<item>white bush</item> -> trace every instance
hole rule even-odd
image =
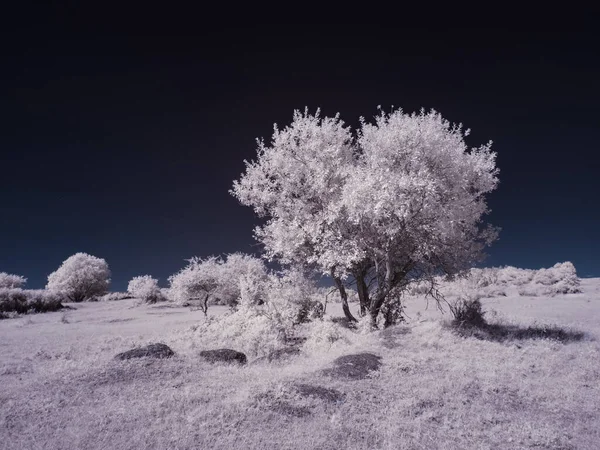
[[[99,301],[117,301],[121,300],[130,299],[132,298],[132,295],[127,292],[109,292],[98,298]]]
[[[212,256],[205,259],[195,257],[189,260],[189,264],[177,273],[169,278],[170,286],[170,292],[175,302],[181,305],[185,305],[192,301],[198,300],[202,302],[202,305],[207,305],[210,298],[216,291],[219,286],[219,279],[218,272],[219,266],[222,262],[219,258]]]
[[[196,331],[203,347],[209,348],[213,347],[229,347],[243,352],[249,356],[262,356],[284,347],[286,340],[286,334],[285,325],[278,322],[276,318],[265,313],[263,306],[241,306],[237,310],[226,315],[211,319],[200,325]]]
[[[301,271],[292,269],[288,269],[276,274],[271,274],[265,286],[264,300],[267,312],[278,317],[277,321],[295,324],[321,316],[324,308],[320,300],[320,296],[319,291],[314,280],[309,278]]]
[[[213,256],[203,259],[195,257],[189,260],[188,266],[169,278],[170,284],[170,297],[179,304],[185,304],[194,300],[200,301],[203,310],[210,304],[222,304],[234,306],[243,300],[246,304],[261,303],[261,297],[267,278],[267,270],[262,260],[241,253],[228,254],[225,259]]]
[[[328,318],[324,318],[323,320],[316,320],[308,325],[308,338],[302,347],[309,352],[329,351],[335,344],[346,343],[346,341],[343,336],[340,326],[335,323]]]
[[[71,301],[76,302],[88,300],[106,293],[110,284],[110,271],[108,265],[105,260],[85,253],[78,253],[65,260],[59,268],[48,276],[48,283],[46,287],[50,291],[62,293]]]
[[[163,300],[162,294],[158,284],[158,280],[148,275],[134,277],[129,283],[127,290],[129,294],[147,303],[154,303]]]
[[[546,292],[550,294],[554,293],[559,294],[576,293],[580,292],[580,281],[576,273],[576,270],[574,266],[571,262],[556,263],[552,268],[538,270],[533,279],[534,282],[548,287]]]
[[[5,272],[0,272],[0,288],[10,288],[8,289],[17,288],[22,288],[25,283],[28,280],[24,277],[19,275],[9,274]]]
[[[161,295],[166,301],[175,302],[175,300],[172,293],[170,288],[160,288]]]
[[[573,264],[569,262],[555,264],[552,268],[535,270],[518,268],[510,266],[499,268],[472,269],[463,276],[456,277],[451,282],[440,277],[436,280],[440,290],[445,297],[456,298],[460,297],[477,298],[506,296],[508,294],[517,294],[523,296],[552,296],[580,292],[580,282]],[[423,284],[413,286],[409,290],[410,295],[421,295],[426,293],[428,285]]]
[[[268,272],[263,260],[240,252],[227,255],[221,264],[218,271],[219,287],[215,296],[221,304],[234,306],[243,301],[247,304],[257,304],[263,301],[261,296],[268,278]]]
[[[255,356],[264,355],[284,346],[287,341],[294,333],[303,306],[312,302],[312,297],[319,294],[314,283],[298,271],[288,270],[277,274],[270,274],[265,278],[258,272],[243,278],[244,282],[249,282],[253,276],[258,278],[260,288],[249,294],[242,294],[242,300],[235,311],[223,316],[212,318],[200,326],[202,340],[205,345],[229,346]],[[260,302],[253,301],[259,297]]]

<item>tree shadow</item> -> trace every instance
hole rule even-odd
[[[530,326],[524,327],[516,325],[504,324],[493,324],[485,323],[478,325],[467,325],[454,321],[451,326],[458,335],[465,337],[473,337],[480,340],[484,340],[496,342],[504,342],[514,340],[521,340],[544,339],[554,340],[562,343],[577,342],[583,340],[587,335],[582,332],[570,330],[556,326]]]

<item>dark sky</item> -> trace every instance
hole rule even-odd
[[[271,137],[273,123],[289,124],[294,109],[320,107],[325,115],[340,112],[345,121],[355,125],[359,116],[376,116],[378,105],[402,107],[406,111],[434,107],[448,119],[473,130],[467,142],[474,147],[493,139],[500,172],[500,187],[490,198],[490,222],[503,228],[500,240],[490,249],[487,264],[539,268],[570,259],[581,276],[600,276],[599,139],[600,71],[593,33],[584,29],[577,32],[511,31],[501,29],[441,30],[411,30],[377,26],[309,26],[201,27],[195,36],[153,36],[130,29],[128,36],[83,26],[69,28],[68,16],[61,25],[45,26],[40,16],[36,22],[14,30],[3,56],[0,148],[0,270],[25,275],[31,288],[43,287],[48,274],[70,255],[81,250],[106,259],[113,272],[114,290],[124,290],[128,279],[139,274],[154,274],[165,286],[167,277],[182,267],[189,256],[258,250],[252,237],[254,214],[227,193],[244,168],[243,160],[255,157],[255,137]]]

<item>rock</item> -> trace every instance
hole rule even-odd
[[[292,388],[296,393],[302,397],[309,397],[321,400],[330,403],[336,403],[340,402],[344,399],[345,395],[337,390],[308,384],[301,384],[293,384]]]
[[[286,360],[292,357],[300,354],[300,349],[296,347],[286,347],[272,352],[265,356],[260,357],[252,361],[253,366],[255,364],[270,363],[279,361]]]
[[[159,358],[159,359],[172,357],[175,353],[173,352],[171,348],[164,344],[160,343],[155,343],[147,346],[133,349],[116,355],[114,359],[124,360],[128,360],[132,358],[140,358],[144,357]]]
[[[343,401],[345,395],[336,390],[308,384],[298,383],[283,386],[283,389],[271,390],[260,394],[255,397],[255,401],[259,407],[279,414],[301,418],[311,416],[313,409],[323,408],[327,408],[329,404],[337,404]]]
[[[323,374],[332,377],[350,380],[357,380],[366,378],[369,376],[370,372],[377,371],[381,365],[381,357],[370,353],[361,353],[342,356],[333,361],[333,368],[323,370]]]
[[[220,362],[227,363],[231,363],[246,364],[247,359],[245,354],[231,349],[217,349],[213,350],[209,350],[201,351],[199,354],[200,357],[212,363],[216,363]]]

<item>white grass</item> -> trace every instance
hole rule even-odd
[[[459,337],[443,324],[451,318],[436,311],[433,304],[424,311],[424,299],[410,298],[407,302],[408,324],[365,336],[342,329],[343,337],[327,350],[309,352],[281,365],[212,366],[202,362],[196,353],[205,348],[191,326],[204,320],[202,312],[162,304],[134,306],[135,300],[77,304],[73,310],[0,320],[0,449],[208,449],[498,449],[544,448],[555,449],[599,449],[600,442],[600,334],[600,279],[582,280],[583,293],[551,297],[509,297],[482,300],[489,320],[521,325],[550,324],[585,332],[585,340],[564,344],[547,340],[523,340],[500,343]],[[383,367],[372,379],[347,382],[328,378],[318,373],[338,356],[367,350],[382,356]],[[170,360],[114,361],[114,354],[150,342],[165,342],[178,354]],[[341,404],[328,404],[318,400],[294,397],[288,388],[294,381],[336,389],[346,395]],[[272,406],[280,400],[312,412],[306,417],[298,417]],[[328,304],[328,315],[341,315],[339,304]],[[227,308],[211,307],[208,314],[221,314]]]

